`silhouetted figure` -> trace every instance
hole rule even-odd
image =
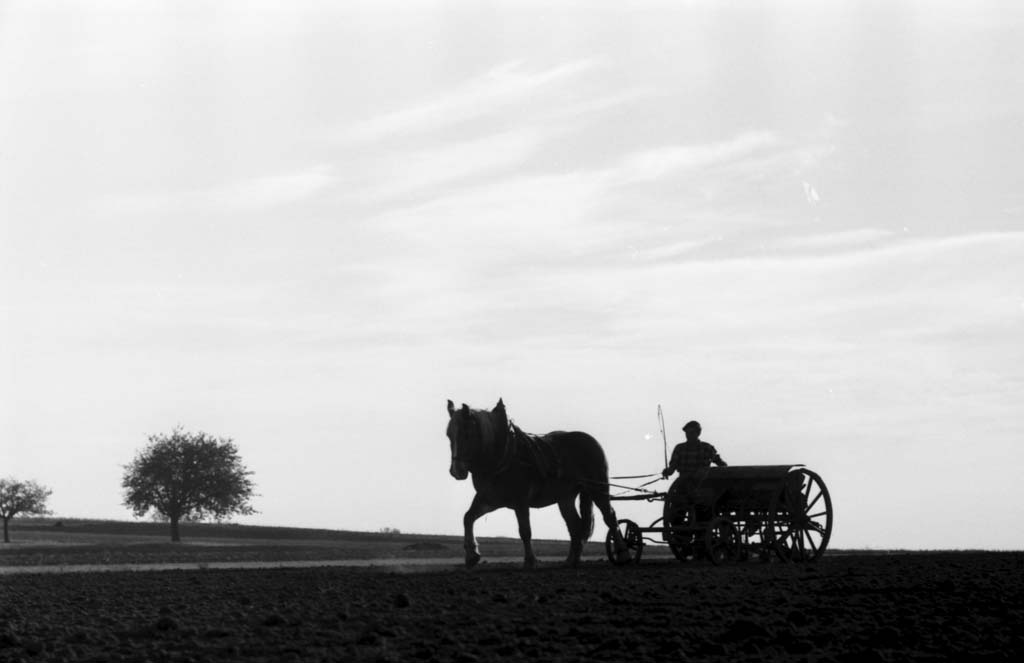
[[[698,421],[691,421],[682,427],[686,437],[686,441],[675,446],[669,464],[662,472],[663,477],[668,478],[673,472],[678,471],[681,479],[687,474],[706,469],[713,463],[719,466],[726,466],[727,464],[720,456],[714,446],[709,443],[700,440],[701,426]]]
[[[666,525],[679,519],[675,512],[681,507],[694,505],[698,507],[703,506],[699,489],[712,463],[718,466],[727,466],[713,445],[700,440],[701,426],[697,421],[690,421],[682,427],[686,437],[686,441],[675,446],[669,463],[662,473],[663,478],[667,478],[674,472],[678,471],[679,475],[670,488],[665,504],[665,515]],[[690,515],[690,520],[703,514],[699,513]]]

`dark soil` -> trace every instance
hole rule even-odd
[[[736,660],[875,661],[1021,660],[1024,638],[1014,633],[1024,620],[1024,553],[923,553],[919,554],[827,556],[813,565],[747,563],[725,567],[657,561],[619,568],[597,561],[572,569],[552,566],[530,571],[500,564],[477,569],[404,572],[333,568],[236,571],[113,572],[0,577],[0,661],[405,661],[578,660],[637,661]]]

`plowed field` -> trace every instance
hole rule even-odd
[[[863,661],[1022,660],[1024,639],[1015,632],[1024,621],[1024,553],[925,553],[915,554],[827,556],[811,566],[750,562],[729,567],[656,560],[618,569],[605,562],[589,562],[576,569],[550,565],[530,572],[511,565],[487,564],[469,572],[459,569],[349,569],[339,568],[86,573],[0,576],[0,661],[489,661],[493,660],[722,661],[752,660]]]

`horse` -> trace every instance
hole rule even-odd
[[[609,498],[608,467],[603,449],[594,437],[582,432],[555,431],[539,436],[525,433],[508,420],[504,402],[500,399],[491,411],[471,409],[464,402],[459,410],[450,399],[447,403],[449,421],[446,434],[450,442],[451,459],[449,473],[457,480],[465,480],[471,474],[476,493],[464,517],[465,567],[472,568],[482,559],[473,529],[478,518],[499,508],[510,508],[515,512],[524,549],[524,566],[530,569],[538,564],[531,542],[530,508],[542,508],[557,503],[569,532],[570,546],[566,563],[574,567],[579,564],[584,542],[592,535],[594,525],[593,506],[597,506],[613,537],[616,555],[628,556],[626,545],[618,528],[616,515]],[[579,514],[576,509],[577,495],[580,501]]]

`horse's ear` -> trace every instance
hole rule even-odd
[[[502,410],[502,412],[505,408],[502,397],[501,399],[500,397],[499,400],[494,409],[495,411]]]
[[[463,403],[461,409],[461,413],[465,416],[470,416],[470,409],[467,404]]]
[[[451,419],[455,412],[454,403],[449,398],[447,401],[447,410]]]

